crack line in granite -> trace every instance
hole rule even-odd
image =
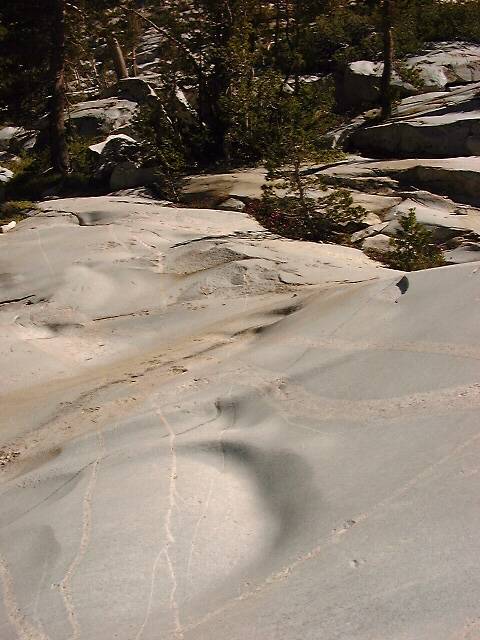
[[[82,532],[79,547],[75,556],[70,564],[64,577],[58,586],[60,591],[72,630],[71,640],[79,640],[80,636],[80,624],[78,620],[78,614],[74,603],[72,591],[71,581],[82,561],[91,540],[92,520],[92,505],[93,495],[97,480],[98,468],[105,456],[105,445],[103,436],[101,432],[97,432],[97,438],[98,454],[93,464],[92,470],[85,494],[82,503]]]

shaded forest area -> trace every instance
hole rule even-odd
[[[74,131],[65,126],[64,114],[71,104],[105,93],[117,80],[138,74],[136,51],[146,28],[158,33],[163,41],[162,58],[156,68],[161,77],[162,99],[160,104],[143,108],[136,124],[145,141],[145,161],[162,166],[166,174],[219,164],[235,166],[250,164],[279,153],[279,147],[292,144],[292,136],[307,138],[313,153],[326,147],[322,136],[338,122],[341,105],[336,105],[332,78],[351,60],[386,60],[382,98],[384,116],[390,113],[389,79],[391,67],[401,69],[402,56],[420,49],[425,42],[450,39],[480,41],[480,2],[446,2],[438,0],[401,0],[350,2],[343,0],[279,0],[275,3],[249,0],[184,0],[176,2],[93,0],[74,2],[63,0],[19,0],[3,3],[0,12],[0,100],[2,121],[43,131],[36,146],[39,154],[48,146],[52,169],[58,173],[82,172],[79,147]],[[188,97],[193,116],[188,122],[177,116],[175,94],[180,88]],[[304,81],[311,74],[320,75],[320,83]]]

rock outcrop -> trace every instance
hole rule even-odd
[[[410,56],[405,63],[410,67],[417,70],[426,90],[442,90],[448,87],[475,82],[480,82],[480,45],[464,42],[439,42],[431,45],[418,55]]]
[[[466,88],[462,87],[450,93],[425,95],[420,99],[412,99],[403,101],[392,119],[384,123],[368,126],[368,122],[357,128],[348,136],[347,143],[348,147],[369,155],[406,158],[416,157],[421,158],[465,156],[480,155],[480,82]]]
[[[318,173],[326,183],[366,191],[373,200],[381,198],[383,206],[379,213],[383,223],[388,221],[387,225],[372,225],[369,232],[354,235],[354,240],[360,240],[379,234],[395,235],[398,229],[397,218],[408,213],[408,209],[415,209],[417,219],[433,231],[435,239],[440,243],[449,242],[456,238],[459,243],[465,238],[480,238],[480,199],[479,195],[480,182],[480,157],[469,158],[392,160],[388,161],[360,160],[356,159],[319,169]],[[471,252],[472,259],[478,259]]]
[[[446,259],[450,262],[478,261],[477,247],[480,234],[480,82],[474,82],[448,91],[425,93],[402,100],[396,108],[392,118],[382,123],[374,123],[366,116],[361,117],[333,134],[332,138],[349,150],[367,155],[367,159],[356,156],[346,161],[318,170],[327,183],[364,191],[375,196],[400,197],[401,201],[382,213],[382,222],[390,221],[383,229],[373,224],[370,231],[357,237],[365,248],[373,248],[384,239],[372,240],[379,235],[395,235],[398,229],[397,218],[413,207],[419,220],[433,230],[435,239],[444,246]],[[458,79],[463,74],[465,82],[476,79],[477,68],[469,57],[464,66],[460,65],[461,53],[456,59],[459,66],[455,67]],[[440,47],[433,55],[431,71],[441,58]],[[374,160],[375,156],[388,159]]]
[[[480,82],[480,46],[476,44],[457,42],[440,42],[431,45],[417,55],[407,57],[403,62],[404,76],[412,76],[410,82],[395,71],[392,80],[393,89],[398,99],[428,92],[444,91],[450,87]],[[378,105],[380,96],[380,81],[384,64],[365,60],[351,62],[343,71],[336,76],[336,102],[339,111],[361,111]]]
[[[446,640],[476,633],[478,534],[479,356],[478,263],[406,274],[385,270],[355,249],[285,240],[268,233],[248,216],[231,211],[168,208],[138,194],[42,202],[42,211],[0,238],[1,485],[0,576],[3,585],[0,618],[1,638],[124,638],[179,640],[233,640],[281,638],[406,638]]]
[[[138,108],[138,104],[131,100],[127,100],[114,97],[89,101],[76,104],[70,111],[68,115],[68,122],[73,129],[78,135],[86,138],[90,138],[113,133],[130,124]]]
[[[336,76],[336,98],[337,110],[344,112],[365,110],[378,104],[380,94],[381,78],[383,71],[383,64],[364,60],[351,62],[343,71]],[[411,83],[404,81],[395,71],[393,75],[392,82],[395,93],[402,98],[417,94],[418,90]]]

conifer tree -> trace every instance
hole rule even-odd
[[[66,45],[65,40],[66,0],[51,0],[51,36],[50,59],[51,94],[49,101],[48,113],[49,119],[49,143],[51,160],[54,170],[66,175],[70,169],[70,164],[65,129],[65,108],[66,104],[65,87],[65,51]]]

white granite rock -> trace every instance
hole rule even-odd
[[[475,568],[479,554],[478,466],[480,373],[479,262],[405,275],[383,269],[355,249],[275,239],[246,215],[233,212],[161,207],[149,198],[125,196],[44,202],[43,213],[22,222],[1,247],[0,351],[1,385],[0,563],[2,639],[113,638],[208,640],[276,639],[323,638],[450,640],[476,628],[478,582]]]

